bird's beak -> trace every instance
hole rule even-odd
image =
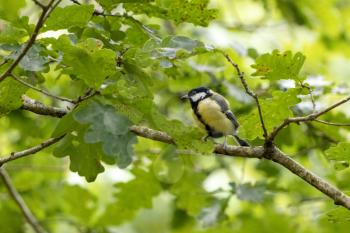
[[[184,100],[189,98],[188,94],[184,95],[181,97],[181,100]]]

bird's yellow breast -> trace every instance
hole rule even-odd
[[[232,135],[234,132],[234,127],[232,123],[227,117],[221,110],[220,106],[213,100],[209,98],[208,98],[199,102],[198,107],[198,112],[201,117],[202,121],[215,131],[222,133],[225,135]]]

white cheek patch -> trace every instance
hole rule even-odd
[[[202,99],[206,96],[206,93],[202,92],[198,93],[196,93],[196,94],[190,97],[193,102],[196,102]]]

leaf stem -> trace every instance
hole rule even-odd
[[[18,82],[32,89],[45,95],[56,99],[62,101],[69,102],[74,104],[75,102],[75,101],[68,98],[64,97],[57,96],[46,91],[42,89],[36,87],[26,82],[20,78],[14,75],[15,74],[10,74],[11,77]]]

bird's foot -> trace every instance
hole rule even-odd
[[[227,137],[225,136],[224,138],[223,147],[226,152],[227,146]]]

